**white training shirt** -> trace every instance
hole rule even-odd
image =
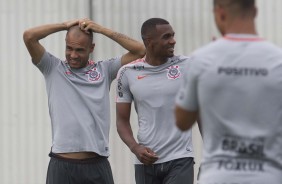
[[[182,132],[176,127],[175,123],[174,108],[175,98],[180,86],[183,76],[186,71],[185,67],[190,60],[186,57],[182,56],[174,56],[165,63],[159,66],[152,66],[145,62],[144,58],[131,63],[122,67],[119,71],[117,79],[117,103],[131,103],[133,100],[138,117],[138,122],[139,128],[137,136],[139,144],[146,146],[153,150],[160,158],[154,163],[161,163],[180,158],[189,157],[193,157],[191,130],[186,132]],[[136,164],[141,164],[141,162],[136,158]]]
[[[254,35],[234,34],[230,34],[198,50],[193,54],[189,69],[185,78],[185,83],[177,96],[177,104],[185,109],[189,111],[199,111],[202,123],[202,130],[204,142],[203,155],[200,176],[200,184],[282,184],[282,53],[281,49],[268,42],[261,39]]]

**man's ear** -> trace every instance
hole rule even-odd
[[[144,40],[143,38],[143,42],[145,46],[145,47],[149,46],[151,42],[151,39],[149,38],[145,38]]]
[[[226,18],[227,17],[226,12],[224,8],[220,8],[219,11],[220,16],[220,20],[223,22],[225,22]]]
[[[92,42],[90,50],[92,54],[92,52],[93,52],[95,47],[95,43],[93,43]]]
[[[216,5],[214,8],[214,12],[217,17],[218,20],[221,21],[221,22],[226,20],[226,13],[225,9],[221,6],[220,5]]]

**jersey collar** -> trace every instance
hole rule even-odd
[[[224,39],[235,41],[262,41],[265,40],[261,38],[254,34],[226,34],[224,37]]]

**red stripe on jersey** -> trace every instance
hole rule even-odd
[[[145,58],[141,58],[139,59],[138,59],[134,61],[133,60],[130,64],[140,63],[141,62],[145,63]]]
[[[240,37],[239,39],[239,37],[225,36],[224,35],[224,39],[235,41],[263,41],[264,39],[256,37],[250,38],[246,38]]]

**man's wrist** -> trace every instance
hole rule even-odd
[[[68,22],[63,22],[62,24],[61,22],[62,28],[63,30],[67,30],[71,27],[66,23]]]
[[[132,153],[134,153],[136,148],[140,145],[139,144],[135,144],[132,146],[130,146],[130,149]]]

